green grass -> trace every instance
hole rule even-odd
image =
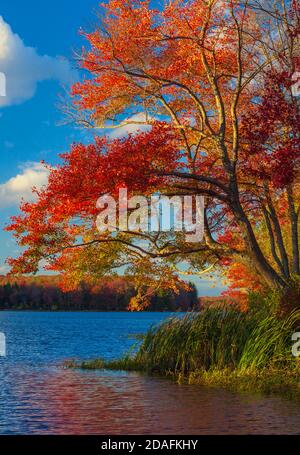
[[[220,387],[242,392],[253,392],[267,394],[278,394],[288,398],[300,400],[300,370],[299,366],[290,370],[286,369],[271,368],[267,368],[252,370],[227,370],[229,369],[191,372],[184,380],[191,384],[196,384],[208,387]]]
[[[171,376],[177,379],[209,386],[222,386],[242,390],[254,390],[267,393],[274,392],[300,396],[300,360],[292,356],[292,342],[291,337],[293,333],[300,330],[300,310],[296,311],[283,319],[279,319],[273,314],[268,315],[262,311],[251,311],[243,313],[233,307],[225,306],[206,309],[198,313],[170,319],[157,326],[152,327],[145,335],[137,352],[128,355],[121,359],[108,362],[101,360],[96,360],[76,365],[69,365],[87,369],[107,368],[116,370],[139,371]]]

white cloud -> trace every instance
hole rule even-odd
[[[43,55],[39,55],[35,49],[31,47],[27,47],[19,36],[13,32],[10,26],[4,20],[0,15],[0,72],[4,73],[6,80],[6,97],[0,96],[0,107],[21,103],[33,97],[35,93],[38,82],[48,80],[54,80],[67,85],[71,83],[74,78],[76,73],[71,67],[69,62],[60,58]]]
[[[146,131],[150,129],[150,125],[144,124],[142,123],[146,123],[146,117],[144,113],[138,113],[126,119],[122,122],[120,123],[126,123],[126,125],[122,126],[111,131],[109,135],[110,138],[113,139],[121,138],[126,136],[129,134],[133,134],[137,132],[138,131]],[[148,121],[152,119],[153,121],[153,118],[148,118]]]
[[[0,185],[0,208],[8,207],[17,205],[21,202],[22,198],[26,200],[33,200],[34,196],[32,193],[32,187],[40,188],[47,183],[49,171],[40,163],[33,162],[35,163],[26,163],[22,168],[19,174],[11,178],[6,182]]]
[[[0,264],[0,275],[6,275],[9,271],[9,266],[5,265],[3,265],[1,266]]]

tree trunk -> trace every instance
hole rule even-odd
[[[248,252],[254,266],[257,270],[263,277],[268,284],[272,289],[283,289],[287,283],[284,280],[269,263],[265,257],[257,241],[250,222],[246,217],[242,222],[243,228],[245,232],[245,241],[247,246]]]
[[[251,224],[240,203],[236,184],[233,184],[235,187],[232,192],[236,197],[231,206],[242,232],[249,256],[254,266],[258,272],[264,279],[270,287],[272,289],[284,289],[286,282],[276,271],[267,260],[262,251],[258,243]]]
[[[298,215],[295,208],[294,200],[293,195],[292,188],[289,188],[287,192],[288,196],[289,210],[291,226],[292,253],[293,257],[292,258],[292,270],[294,274],[300,275],[299,252],[299,236],[298,219]]]

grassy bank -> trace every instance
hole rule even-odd
[[[263,311],[250,311],[244,314],[233,307],[223,307],[207,309],[197,314],[188,314],[182,318],[178,317],[170,319],[156,327],[151,328],[145,335],[137,352],[122,359],[110,362],[99,360],[81,363],[80,368],[95,369],[103,368],[141,371],[175,377],[178,380],[210,386],[226,387],[237,390],[271,393],[281,393],[300,398],[300,359],[293,357],[292,352],[292,334],[300,329],[300,311],[296,311],[283,319],[279,319],[274,315],[269,315]]]

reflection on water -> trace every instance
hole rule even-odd
[[[20,372],[12,379],[11,397],[6,402],[5,409],[1,408],[1,433],[51,434],[211,434],[298,433],[300,429],[300,416],[297,405],[280,399],[243,396],[220,390],[206,389],[195,386],[177,385],[165,379],[150,378],[139,374],[116,372],[85,372],[57,369],[40,372]]]
[[[57,315],[35,314],[30,315],[6,313],[4,325],[0,314],[0,330],[5,326],[10,336],[10,349],[14,354],[0,361],[0,433],[5,434],[213,434],[272,434],[300,433],[300,414],[297,404],[282,399],[236,394],[227,391],[175,384],[165,379],[147,377],[139,374],[119,372],[65,370],[59,365],[62,359],[74,355],[84,358],[88,357],[88,347],[78,349],[78,337],[82,331],[82,340],[89,334],[90,342],[94,343],[92,329],[110,326],[107,335],[112,356],[124,349],[124,338],[122,344],[119,331],[121,327],[124,335],[131,333],[132,317],[139,328],[144,329],[161,316],[151,314],[147,316],[113,314],[109,317],[100,313],[94,315],[66,314]],[[23,345],[17,346],[22,333]],[[102,344],[98,353],[105,355]],[[114,331],[114,326],[118,327],[118,339]],[[63,323],[64,335],[59,333]],[[68,342],[62,347],[62,338]],[[23,348],[26,339],[27,349]]]

